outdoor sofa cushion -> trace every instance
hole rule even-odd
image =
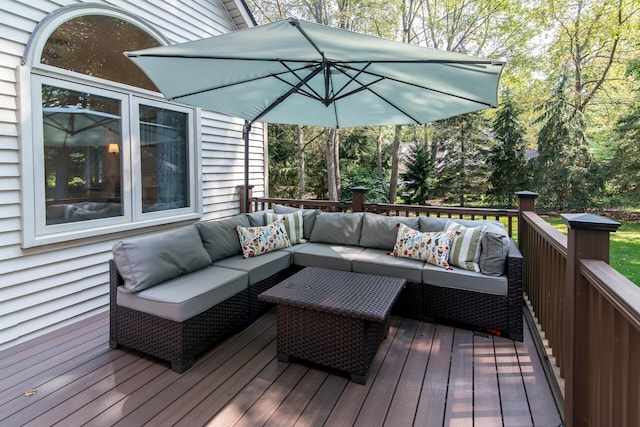
[[[113,257],[119,272],[123,279],[126,292],[138,292],[170,279],[201,269],[211,264],[211,259],[204,247],[198,231],[194,225],[133,238],[116,242],[112,248]]]
[[[366,248],[361,252],[355,255],[352,261],[352,271],[360,273],[366,273],[384,276],[401,277],[411,282],[422,283],[422,272],[425,261],[402,258],[391,256],[388,251],[381,249]]]
[[[210,221],[204,221],[196,223],[202,242],[212,261],[216,261],[231,256],[239,254],[242,252],[236,228],[237,226],[250,227],[249,219],[244,215],[237,215],[232,217],[220,220]]]
[[[484,274],[455,267],[451,267],[451,269],[445,269],[425,262],[422,273],[422,282],[426,285],[432,285],[449,288],[505,296],[508,294],[508,281],[507,276],[489,276]]]
[[[279,251],[270,252],[257,257],[245,258],[241,255],[237,255],[220,260],[213,263],[214,266],[228,268],[243,271],[248,274],[249,286],[266,279],[271,276],[287,268],[291,265],[291,253],[284,250],[277,250]]]
[[[318,267],[346,271],[352,271],[352,261],[356,255],[365,249],[358,246],[351,246],[336,244],[314,243],[308,243],[299,249],[293,252],[293,256],[294,264],[307,267]]]
[[[359,244],[362,226],[363,213],[346,213],[322,212],[316,217],[314,226],[309,240],[314,243],[321,243],[356,246]]]
[[[301,209],[303,217],[303,239],[309,240],[314,227],[316,218],[321,212],[316,209]],[[278,214],[288,214],[299,210],[298,208],[281,205],[276,204],[273,211]]]
[[[248,288],[248,276],[246,272],[213,266],[208,267],[173,279],[133,294],[126,291],[123,286],[118,286],[117,303],[120,306],[178,322],[183,322],[218,304],[244,290]]]
[[[284,219],[284,226],[289,239],[292,245],[307,242],[303,237],[303,215],[301,209],[293,212],[285,214],[280,214],[265,212],[265,222],[268,224],[280,219]]]
[[[372,248],[392,250],[396,242],[399,223],[405,224],[415,230],[419,230],[419,217],[413,217],[387,216],[369,213],[365,213],[363,217],[361,235],[359,245],[368,248]]]

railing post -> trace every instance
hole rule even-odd
[[[589,337],[591,327],[590,316],[589,285],[579,272],[581,259],[601,260],[609,263],[609,242],[610,232],[615,232],[621,224],[610,219],[590,214],[562,214],[561,216],[568,228],[567,249],[567,276],[564,295],[564,326],[565,330],[564,357],[567,364],[565,371],[565,426],[589,426],[589,391],[591,374],[590,370]]]
[[[364,205],[366,202],[366,192],[368,188],[360,186],[351,188],[352,194],[352,208],[353,212],[360,212],[364,211]]]
[[[524,222],[522,219],[522,212],[526,211],[530,211],[535,212],[535,201],[538,196],[538,194],[534,192],[528,191],[515,192],[518,198],[518,246],[523,249],[524,235],[523,236],[524,228]]]
[[[240,206],[240,213],[251,213],[253,208],[250,202],[253,198],[252,191],[254,186],[249,184],[247,193],[248,195],[248,201],[245,201],[245,196],[244,185],[238,186]],[[247,209],[244,208],[247,207]]]

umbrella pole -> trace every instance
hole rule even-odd
[[[245,119],[245,123],[243,127],[244,151],[244,208],[244,212],[249,214],[249,208],[250,204],[249,197],[249,143],[250,143],[249,139],[251,128],[251,122]]]

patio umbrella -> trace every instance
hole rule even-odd
[[[415,46],[290,18],[285,20],[201,40],[124,53],[146,73],[167,98],[244,119],[245,159],[245,191],[248,191],[248,141],[251,124],[257,121],[341,128],[358,126],[424,123],[478,110],[497,106],[497,86],[504,62]]]

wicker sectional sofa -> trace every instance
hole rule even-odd
[[[173,370],[183,372],[191,366],[195,356],[251,323],[270,306],[256,298],[259,294],[303,268],[308,266],[401,277],[408,281],[392,310],[396,314],[416,319],[451,323],[489,330],[521,341],[523,332],[522,295],[522,256],[502,226],[494,221],[454,221],[466,227],[483,226],[480,244],[479,272],[456,267],[443,268],[418,260],[392,256],[400,223],[424,232],[443,231],[449,219],[427,217],[390,217],[369,213],[332,213],[295,209],[276,205],[273,213],[301,219],[300,244],[244,259],[236,227],[261,227],[267,224],[265,212],[242,214],[223,220],[209,221],[116,242],[113,247],[113,257],[110,261],[110,346],[125,346],[169,361]]]

